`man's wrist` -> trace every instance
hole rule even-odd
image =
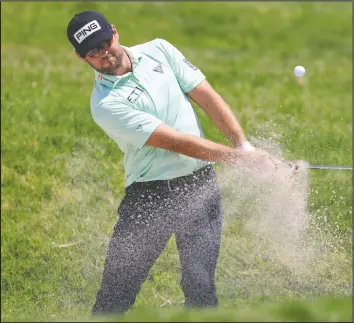
[[[248,141],[246,141],[238,147],[240,148],[240,149],[244,151],[254,151],[255,149],[255,147],[251,145]]]

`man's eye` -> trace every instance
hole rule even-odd
[[[88,53],[89,56],[95,56],[98,52],[98,50],[96,49],[91,49]]]

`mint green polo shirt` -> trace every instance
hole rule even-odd
[[[146,141],[160,124],[164,123],[180,132],[200,137],[204,137],[203,133],[195,112],[186,93],[192,90],[205,79],[203,73],[186,59],[182,53],[167,41],[159,39],[129,48],[122,46],[132,61],[132,71],[119,77],[100,73],[95,70],[95,81],[91,99],[91,112],[94,120],[98,125],[109,137],[115,141],[124,154],[125,183],[126,187],[135,182],[142,182],[156,180],[165,180],[188,175],[210,163],[163,149],[156,148],[145,145]]]

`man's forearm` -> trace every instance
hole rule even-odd
[[[202,160],[214,162],[229,163],[233,164],[236,163],[237,159],[245,153],[234,148],[230,147],[220,144],[214,142],[206,139],[187,134],[181,134],[181,136],[179,139],[170,142],[169,149],[184,155]]]
[[[224,134],[231,142],[235,147],[242,145],[246,140],[245,135],[237,119],[234,114],[230,108],[220,96],[217,93],[214,98],[209,102],[205,105],[204,109],[219,130],[223,132]]]
[[[198,86],[188,93],[192,100],[198,104],[202,109],[204,109],[219,130],[223,132],[226,137],[230,140],[235,147],[239,146],[246,142],[246,138],[244,133],[237,119],[230,108],[225,102],[219,94],[212,88],[206,80],[205,80],[198,85]]]
[[[168,150],[191,157],[207,161],[233,164],[237,163],[238,159],[247,156],[247,152],[242,151],[236,148],[226,146],[203,138],[188,134],[181,133],[161,123],[155,130],[147,141],[146,145]]]

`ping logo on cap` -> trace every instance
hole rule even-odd
[[[93,20],[85,25],[77,31],[74,35],[74,37],[79,44],[85,39],[91,35],[92,34],[101,29],[101,27],[97,21],[98,20]]]

